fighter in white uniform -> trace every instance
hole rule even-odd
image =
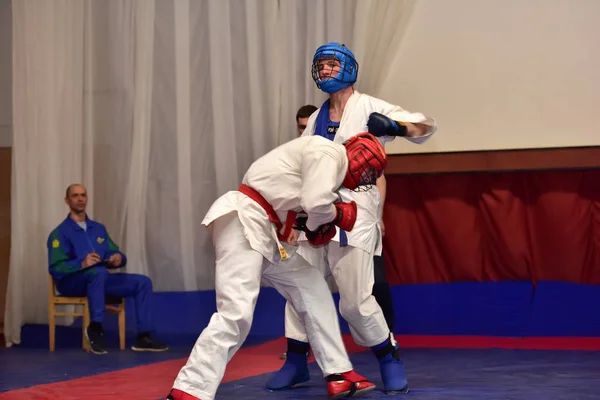
[[[385,179],[382,175],[377,183],[380,190],[354,191],[342,188],[339,192],[343,201],[355,201],[358,206],[358,217],[354,229],[350,232],[339,230],[331,243],[325,247],[326,257],[322,256],[304,242],[300,242],[298,253],[314,264],[324,259],[328,265],[319,268],[324,272],[329,266],[340,295],[340,313],[348,323],[355,342],[366,347],[371,347],[379,362],[383,383],[387,392],[408,393],[408,383],[398,349],[380,308],[372,294],[374,280],[373,257],[382,253],[380,221],[382,210],[381,198],[385,196]],[[379,99],[358,92],[352,88],[357,79],[358,65],[353,54],[344,44],[328,43],[318,48],[313,58],[312,77],[320,89],[329,94],[329,98],[309,119],[302,137],[317,135],[325,137],[336,143],[342,143],[360,132],[368,131],[378,137],[382,144],[400,136],[417,143],[422,143],[436,131],[436,122],[420,113],[413,113]],[[306,334],[304,324],[289,301],[286,306],[286,336],[288,340],[287,358],[283,366],[266,384],[270,390],[285,390],[308,380],[307,354],[310,346],[314,348],[315,344]]]
[[[337,321],[337,315],[331,294],[322,273],[296,254],[294,228],[303,231],[312,246],[324,246],[336,234],[336,226],[352,231],[358,210],[354,202],[340,202],[338,192],[341,187],[355,189],[374,184],[383,171],[386,160],[384,148],[372,135],[366,133],[341,144],[316,136],[302,137],[281,145],[254,162],[246,173],[238,190],[226,193],[213,204],[201,224],[211,229],[216,253],[215,287],[217,304],[217,311],[199,337],[186,364],[180,371],[167,398],[175,400],[213,400],[224,374],[226,365],[243,343],[249,333],[262,278],[268,284],[276,288],[293,306],[306,329],[318,364],[327,380],[329,395],[334,398],[363,396],[376,387],[354,371],[345,349]]]

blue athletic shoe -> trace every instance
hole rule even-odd
[[[292,389],[295,385],[306,382],[310,379],[310,374],[308,368],[308,364],[309,344],[291,339],[288,339],[288,348],[286,361],[280,370],[275,373],[269,380],[266,385],[269,390],[287,390]]]
[[[372,348],[378,360],[380,367],[380,371],[385,390],[387,394],[403,394],[408,393],[409,390],[407,377],[404,368],[403,364],[399,357],[399,350],[397,346],[392,345],[389,339],[384,342]]]

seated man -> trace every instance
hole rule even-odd
[[[49,263],[49,271],[56,283],[57,290],[64,296],[87,296],[91,323],[86,329],[86,336],[91,352],[95,354],[107,354],[102,325],[105,312],[105,296],[127,297],[132,296],[135,302],[138,335],[132,347],[133,351],[165,351],[169,348],[152,338],[150,334],[152,327],[149,302],[152,291],[152,282],[148,277],[136,274],[120,273],[109,273],[109,269],[125,267],[127,261],[126,257],[109,236],[104,225],[90,219],[85,212],[87,201],[87,192],[83,185],[74,184],[67,187],[65,201],[70,209],[69,215],[49,236],[47,243]]]

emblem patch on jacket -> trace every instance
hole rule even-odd
[[[97,240],[98,243],[101,244],[103,243],[105,239],[101,237],[98,237]]]

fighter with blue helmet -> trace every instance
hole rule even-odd
[[[408,393],[408,382],[395,340],[387,324],[382,311],[372,294],[374,279],[374,256],[382,253],[382,233],[380,224],[385,193],[385,178],[383,174],[377,181],[378,190],[361,191],[342,189],[340,195],[342,201],[355,201],[358,206],[358,217],[351,233],[338,229],[335,237],[326,247],[324,255],[321,249],[316,249],[305,241],[300,241],[298,253],[324,271],[329,268],[340,294],[339,311],[348,323],[355,342],[360,345],[371,348],[378,361],[385,390],[389,393]],[[302,136],[319,135],[340,144],[361,132],[368,131],[377,137],[382,144],[401,136],[412,142],[423,143],[436,131],[436,122],[422,114],[407,111],[398,106],[359,92],[353,88],[358,76],[359,66],[353,53],[343,44],[332,42],[319,47],[316,51],[312,63],[311,74],[318,88],[330,95],[318,111],[312,114]],[[285,390],[310,379],[307,362],[310,345],[303,322],[288,301],[285,320],[288,345],[286,361],[280,370],[272,376],[266,386],[272,390]],[[319,343],[320,347],[328,348],[326,343]]]

